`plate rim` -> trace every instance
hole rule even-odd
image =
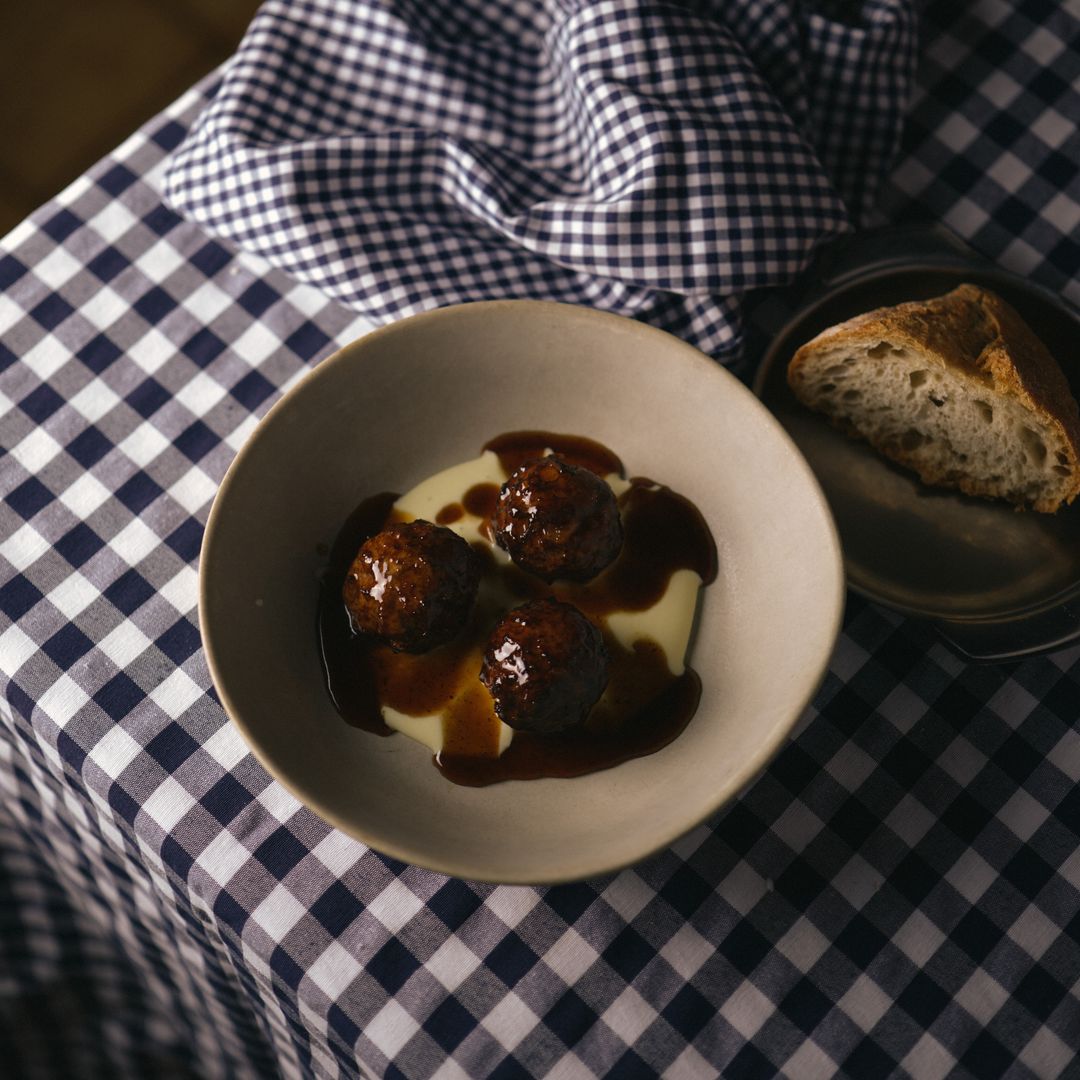
[[[931,226],[898,228],[886,226],[879,230],[870,229],[845,238],[862,244],[853,261],[834,277],[821,281],[796,300],[783,322],[769,333],[750,386],[756,396],[769,408],[769,383],[778,377],[775,369],[782,363],[781,347],[799,326],[837,296],[848,290],[924,269],[957,275],[958,281],[965,275],[1021,289],[1073,319],[1080,329],[1080,309],[1042,284],[988,261],[970,248],[966,254],[947,246],[940,229]],[[1080,595],[1080,576],[1056,592],[1028,603],[987,613],[949,614],[885,597],[851,572],[845,557],[845,572],[849,589],[858,596],[904,616],[925,621],[938,628],[948,638],[954,633],[959,640],[952,642],[963,650],[963,634],[967,627],[1018,626],[1065,607]],[[941,245],[937,251],[918,250],[907,255],[882,254],[871,247],[876,241],[903,235]],[[1080,636],[1079,624],[1073,639],[1047,641],[1044,646],[1026,647],[1017,654],[1025,656],[1065,647]],[[971,660],[1002,659],[1010,650],[996,650],[993,657],[967,653]]]

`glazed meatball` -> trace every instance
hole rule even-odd
[[[342,595],[355,632],[376,636],[398,652],[422,653],[449,641],[465,626],[477,594],[483,562],[468,542],[450,529],[421,520],[405,523],[393,523],[363,543],[346,574]]]
[[[512,728],[546,735],[581,724],[604,690],[608,680],[609,656],[600,631],[575,606],[549,598],[529,602],[509,611],[493,629],[484,651],[480,678],[490,693],[498,717]]]
[[[501,488],[492,521],[492,530],[496,541],[519,567],[545,580],[589,581],[616,558],[622,545],[622,528],[615,496],[609,485],[594,473],[553,454],[519,467]]]

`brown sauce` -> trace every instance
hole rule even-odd
[[[459,503],[455,502],[441,508],[437,513],[435,519],[435,523],[443,525],[448,525],[461,519],[465,514],[465,508]]]
[[[491,483],[480,483],[469,488],[466,492],[462,501],[465,511],[475,516],[488,520],[494,513],[500,489],[498,485]]]
[[[508,475],[522,465],[543,455],[545,451],[550,449],[573,463],[589,469],[602,477],[611,474],[626,475],[621,460],[606,446],[585,437],[530,430],[506,433],[489,440],[481,449],[495,452],[498,456],[502,467]]]
[[[579,776],[657,751],[679,735],[696,711],[701,691],[700,677],[688,667],[680,677],[671,676],[659,646],[641,640],[628,652],[605,627],[605,616],[618,610],[643,610],[661,598],[674,571],[691,568],[707,584],[717,576],[717,552],[705,521],[690,501],[648,480],[634,479],[619,501],[624,527],[624,546],[616,562],[589,584],[546,583],[511,566],[500,566],[485,547],[478,545],[487,562],[486,577],[502,586],[477,604],[466,630],[451,643],[423,655],[399,653],[354,633],[340,596],[345,574],[359,546],[389,521],[396,496],[385,493],[366,500],[348,517],[331,550],[323,580],[318,617],[319,641],[330,698],[346,722],[377,735],[395,734],[381,718],[380,704],[415,717],[443,712],[443,749],[434,762],[447,778],[462,785],[481,786],[505,780]],[[483,647],[492,626],[508,607],[506,593],[517,602],[551,594],[575,604],[602,627],[612,662],[608,689],[581,729],[551,736],[517,731],[503,755],[497,755],[498,727],[487,691],[478,678]],[[610,450],[591,440],[542,432],[516,432],[491,440],[484,448],[496,451],[506,473],[550,448],[602,475],[622,472],[621,462]],[[487,517],[493,510],[498,487],[481,483],[439,512],[439,519],[458,520],[454,508]]]
[[[381,493],[364,500],[348,517],[331,547],[321,582],[318,616],[318,636],[325,677],[332,702],[339,713],[350,723],[374,734],[391,735],[396,733],[383,722],[379,709],[379,700],[369,657],[377,646],[370,640],[353,633],[351,621],[340,596],[345,576],[358,549],[366,539],[380,531],[389,518],[398,495],[393,493]]]

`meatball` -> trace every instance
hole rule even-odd
[[[491,523],[495,540],[519,567],[545,580],[589,581],[616,558],[622,545],[622,528],[615,496],[609,485],[593,472],[553,454],[519,467],[501,488]]]
[[[476,597],[482,571],[482,560],[467,541],[449,529],[420,519],[407,523],[393,523],[367,540],[360,548],[345,577],[342,593],[355,632],[374,635],[399,652],[423,653],[450,640],[465,626]]]
[[[508,612],[492,631],[484,651],[480,677],[492,697],[496,713],[503,722],[517,730],[548,734],[582,724],[606,687],[609,671],[609,656],[600,631],[575,606],[550,598],[528,602]]]

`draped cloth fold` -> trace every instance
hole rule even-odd
[[[621,0],[268,0],[227,66],[217,96],[171,159],[165,186],[171,204],[214,235],[281,268],[379,323],[444,304],[492,298],[544,298],[588,305],[651,321],[725,361],[739,352],[741,299],[749,290],[786,283],[804,266],[816,245],[865,219],[897,146],[916,61],[914,0],[833,1],[751,0],[652,3]]]

